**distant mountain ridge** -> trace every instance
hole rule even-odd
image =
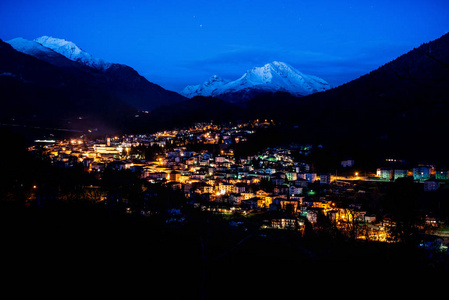
[[[110,67],[111,63],[107,62],[102,59],[96,58],[91,55],[80,48],[74,43],[63,39],[55,38],[47,36],[43,36],[32,40],[38,43],[45,47],[50,49],[60,54],[73,61],[75,61],[91,67],[95,69],[103,71]]]
[[[209,80],[202,84],[188,86],[184,88],[181,94],[189,98],[196,96],[211,96],[232,102],[248,101],[258,94],[269,92],[273,93],[278,92],[286,92],[296,96],[305,96],[313,93],[320,92],[330,89],[330,85],[324,80],[316,76],[304,74],[288,64],[281,62],[275,61],[260,67],[255,67],[247,71],[239,79],[232,81],[225,80],[216,75],[212,76]]]
[[[151,110],[162,105],[168,105],[184,101],[186,98],[175,92],[166,90],[156,84],[150,82],[136,71],[127,65],[107,62],[102,59],[96,58],[91,55],[80,48],[72,42],[47,36],[42,36],[31,41],[21,38],[17,38],[6,42],[18,51],[30,55],[47,62],[61,69],[65,72],[76,77],[79,80],[95,86],[120,99],[139,110]]]
[[[86,72],[91,71],[90,67],[75,61],[71,60],[63,55],[33,40],[28,40],[20,37],[7,41],[8,45],[9,44],[16,50],[22,53],[30,55],[38,59],[46,62],[58,67],[62,69],[66,69],[70,72],[74,72],[76,70],[83,70]]]

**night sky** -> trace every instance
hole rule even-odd
[[[369,1],[356,0],[342,1],[319,0],[303,1],[247,1],[243,0],[173,1],[168,0],[136,1],[123,1],[113,0],[101,1],[1,0],[0,5],[0,38],[5,41],[17,37],[22,37],[30,40],[43,35],[47,35],[72,41],[84,50],[107,61],[127,64],[151,81],[171,90],[179,91],[188,84],[202,83],[214,74],[230,80],[236,79],[248,69],[277,60],[288,63],[305,73],[319,76],[336,86],[356,78],[388,62],[422,44],[437,38],[449,31],[449,0]]]

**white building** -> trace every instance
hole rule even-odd
[[[302,187],[290,186],[289,189],[289,195],[301,195],[303,193],[303,189]]]
[[[298,174],[298,178],[305,179],[307,182],[312,183],[315,181],[316,181],[317,175],[316,173],[300,173],[302,174]]]
[[[404,178],[408,176],[408,170],[402,169],[394,169],[394,180],[398,179],[399,178]]]
[[[389,168],[381,168],[377,170],[377,175],[381,178],[379,179],[386,180],[391,180],[393,177],[393,170]]]

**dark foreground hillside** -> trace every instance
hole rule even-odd
[[[6,275],[5,287],[14,289],[26,286],[29,292],[40,290],[53,294],[66,293],[68,289],[76,293],[99,293],[103,295],[132,295],[144,292],[149,295],[162,295],[169,299],[199,299],[201,295],[206,299],[251,298],[255,297],[266,299],[311,291],[322,296],[331,296],[337,293],[367,293],[379,296],[426,291],[434,285],[439,276],[447,276],[449,262],[436,256],[432,256],[401,244],[384,244],[357,242],[318,232],[306,232],[302,235],[297,231],[261,230],[252,225],[251,219],[245,221],[246,227],[230,227],[228,219],[187,209],[187,222],[181,226],[168,225],[162,216],[144,217],[125,213],[103,204],[93,205],[79,204],[56,204],[42,208],[25,209],[12,203],[1,202],[2,258],[2,273]]]

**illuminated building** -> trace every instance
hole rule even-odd
[[[271,226],[272,228],[281,229],[294,229],[296,228],[297,220],[296,218],[292,218],[284,217],[285,218],[280,218],[272,219],[271,222]]]
[[[376,215],[372,214],[373,215],[365,215],[364,218],[365,222],[372,223],[376,221]]]
[[[395,180],[399,178],[404,178],[408,176],[408,170],[402,169],[394,169],[394,170],[393,174],[394,173],[393,177],[394,177],[393,179]]]
[[[229,194],[234,191],[233,190],[234,186],[231,184],[224,184],[220,183],[218,189],[221,194]]]
[[[172,181],[179,181],[180,179],[181,174],[178,172],[173,170],[173,171],[170,172],[169,176],[169,180]]]
[[[379,170],[378,168],[378,173],[381,180],[391,180],[393,177],[393,170],[389,168],[380,168]]]
[[[288,181],[293,181],[297,180],[297,173],[295,172],[286,172],[285,174]]]
[[[108,146],[103,144],[97,144],[93,146],[94,150],[94,151],[102,156],[116,156],[120,155],[120,154],[123,149],[119,147]]]
[[[431,169],[430,167],[422,166],[418,166],[420,167],[413,168],[413,178],[414,180],[423,181],[429,179],[430,175],[430,171]]]
[[[289,187],[289,195],[301,195],[303,193],[303,189],[302,187],[298,187],[293,185]]]
[[[307,182],[311,183],[315,182],[317,178],[317,174],[315,173],[300,173],[302,174],[298,174],[298,177],[306,180]]]
[[[439,180],[445,180],[449,179],[449,171],[445,169],[441,169],[436,171],[435,178]]]
[[[331,184],[331,174],[321,174],[320,177],[320,184]]]

